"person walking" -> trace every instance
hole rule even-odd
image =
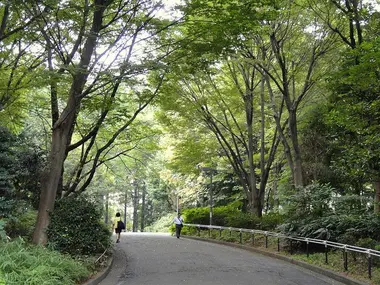
[[[178,215],[173,219],[173,223],[175,223],[176,229],[176,236],[179,240],[181,232],[183,225],[183,219],[178,211]]]
[[[114,223],[114,227],[116,235],[117,241],[116,239],[116,243],[119,243],[120,241],[121,231],[126,228],[125,227],[124,223],[121,220],[121,216],[119,212],[116,213],[116,218]]]

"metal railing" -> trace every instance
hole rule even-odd
[[[358,253],[365,254],[367,259],[368,265],[368,276],[370,280],[372,276],[372,265],[373,257],[380,257],[380,251],[375,250],[346,244],[343,244],[326,240],[323,240],[311,238],[307,238],[296,236],[288,236],[278,233],[260,230],[249,229],[229,227],[217,226],[212,225],[190,224],[184,223],[185,226],[193,227],[197,228],[198,233],[199,237],[201,229],[209,229],[209,237],[211,237],[211,230],[219,230],[219,236],[222,237],[222,231],[225,230],[229,231],[231,236],[232,231],[239,232],[240,241],[241,245],[243,243],[242,238],[243,238],[242,233],[250,233],[253,247],[255,244],[255,234],[261,235],[265,237],[265,247],[268,248],[268,237],[272,237],[277,238],[277,250],[280,251],[280,239],[287,240],[290,242],[290,254],[293,254],[293,241],[303,242],[306,246],[306,253],[309,258],[309,244],[316,244],[323,245],[325,250],[325,263],[328,264],[328,248],[342,249],[343,253],[343,264],[346,271],[348,270],[348,252],[354,252]]]

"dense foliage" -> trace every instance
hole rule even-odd
[[[287,197],[287,212],[286,221],[280,227],[283,233],[288,235],[330,240],[354,245],[367,246],[374,248],[380,244],[379,238],[380,234],[380,216],[373,214],[370,199],[366,199],[355,195],[341,195],[331,186],[314,183],[306,187],[299,189],[291,194]]]
[[[74,260],[70,257],[40,246],[31,246],[26,244],[21,240],[17,240],[9,243],[2,243],[0,247],[0,284],[20,284],[38,285],[47,283],[53,285],[73,285],[85,280],[90,273],[89,269],[86,265]]]
[[[253,229],[270,230],[274,231],[283,221],[283,217],[279,214],[273,213],[266,215],[264,215],[260,218],[249,213],[243,213],[236,207],[238,203],[233,203],[226,206],[217,207],[213,208],[213,224],[221,226],[230,227]],[[206,207],[199,208],[187,209],[183,211],[183,216],[186,223],[208,225],[209,223],[209,209],[210,208]]]
[[[47,231],[50,245],[54,248],[61,252],[73,255],[80,255],[100,253],[104,251],[110,246],[110,228],[101,221],[101,212],[96,204],[88,199],[81,197],[68,197],[59,201],[57,204],[55,209],[51,216],[51,223]]]

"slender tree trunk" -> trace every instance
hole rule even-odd
[[[101,27],[104,10],[111,2],[103,0],[96,0],[91,30],[85,43],[81,56],[81,60],[77,68],[77,72],[74,76],[66,106],[61,115],[55,123],[52,132],[52,142],[48,168],[43,178],[39,207],[36,225],[33,236],[33,243],[45,245],[47,241],[46,229],[50,222],[50,213],[53,211],[58,187],[62,174],[63,166],[66,155],[67,148],[71,141],[71,137],[74,129],[74,126],[80,106],[82,92],[87,81],[89,64],[94,51]]]
[[[251,212],[257,215],[261,211],[262,207],[260,207],[256,185],[255,168],[253,160],[254,142],[253,136],[252,117],[252,109],[248,109],[247,112],[247,122],[248,144],[248,150],[249,172],[249,179],[248,183],[249,187],[249,192],[250,194],[248,198],[249,202],[249,207],[251,210]],[[246,102],[246,104],[250,104],[248,103]]]
[[[138,184],[134,185],[133,206],[133,232],[137,232],[138,230],[138,203],[139,197],[138,188]]]
[[[108,225],[109,219],[109,193],[106,194],[105,209],[105,218],[104,220],[106,225]],[[104,200],[104,195],[102,195],[102,196]]]
[[[126,226],[127,224],[127,201],[128,195],[127,195],[128,193],[126,189],[125,193],[124,202],[124,222]],[[126,229],[127,231],[127,228]]]
[[[380,214],[380,180],[378,180],[374,182],[375,195],[374,200],[374,213],[376,214]]]
[[[298,141],[298,135],[297,124],[296,111],[292,110],[289,113],[289,127],[290,135],[293,147],[294,167],[294,182],[295,186],[304,186],[303,171],[301,155],[301,153]]]
[[[142,197],[141,214],[141,232],[143,232],[145,227],[145,202],[146,194],[145,183],[142,188]]]

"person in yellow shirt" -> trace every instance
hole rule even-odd
[[[121,216],[119,212],[117,213],[116,214],[116,218],[113,225],[116,235],[117,241],[116,239],[116,243],[119,243],[120,241],[121,231],[123,230],[123,226],[120,224],[124,224],[123,225],[125,224],[121,222]]]

